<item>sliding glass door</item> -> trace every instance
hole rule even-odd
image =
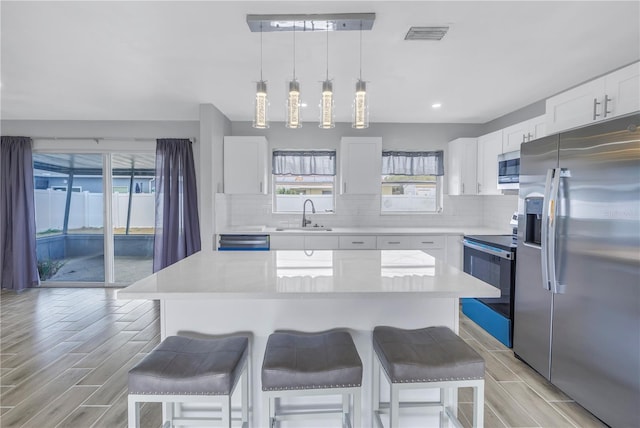
[[[118,284],[129,284],[153,273],[153,251],[155,212],[155,154],[114,154],[111,159],[112,173],[112,223],[114,243],[114,282]]]
[[[37,154],[33,155],[34,165],[34,177],[38,268],[41,281],[62,282],[105,282],[105,276],[103,198],[103,162],[101,154]]]
[[[152,273],[153,244],[155,210],[154,197],[155,193],[154,172],[155,157],[153,152],[141,153],[41,153],[34,149],[34,172],[38,267],[42,283],[75,286],[100,285],[127,285]]]

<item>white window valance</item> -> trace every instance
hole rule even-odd
[[[434,176],[444,176],[443,151],[383,151],[382,156],[382,175],[396,175],[419,176],[429,175]]]
[[[327,175],[336,176],[336,152],[328,150],[322,151],[304,151],[282,150],[274,150],[272,158],[272,173],[275,175]]]

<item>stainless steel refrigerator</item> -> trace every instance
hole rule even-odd
[[[513,350],[515,354],[601,420],[614,427],[640,427],[640,114],[635,114],[542,138],[522,145],[521,153]]]

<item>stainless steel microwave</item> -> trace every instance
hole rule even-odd
[[[520,151],[514,151],[498,155],[498,181],[497,185],[498,189],[519,189],[520,157]]]

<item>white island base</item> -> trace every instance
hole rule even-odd
[[[260,253],[246,253],[200,252],[120,291],[117,297],[132,299],[159,299],[161,308],[161,337],[191,332],[211,335],[249,332],[253,334],[251,374],[252,390],[250,394],[252,427],[263,427],[260,372],[267,338],[274,330],[287,329],[311,332],[339,328],[347,329],[351,333],[363,363],[362,404],[362,422],[365,427],[372,427],[372,330],[377,324],[405,328],[421,328],[429,326],[446,326],[458,333],[459,297],[499,297],[499,290],[435,259],[420,251],[361,251],[317,251],[310,254],[299,251],[275,251]],[[309,427],[339,426],[339,418],[323,421],[296,422],[295,426]],[[438,426],[438,417],[435,413],[415,425],[402,419],[403,426]],[[435,391],[420,399],[437,399],[439,394]],[[293,426],[283,422],[280,427]],[[311,398],[317,404],[321,399]]]

